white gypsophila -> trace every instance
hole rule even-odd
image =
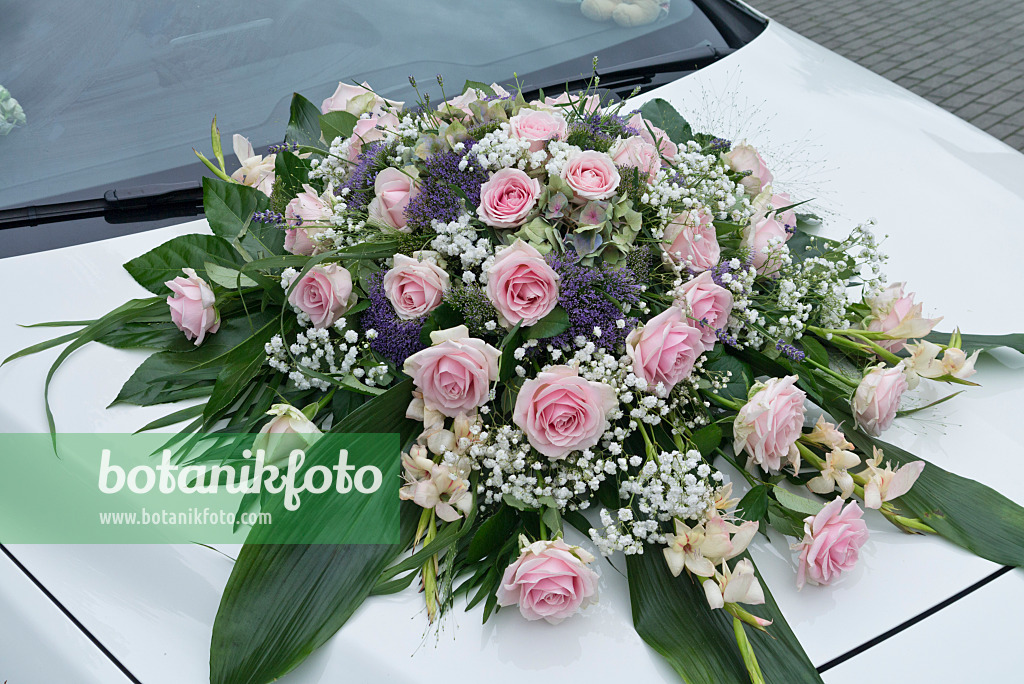
[[[322,179],[326,182],[331,183],[336,187],[340,187],[345,184],[351,164],[348,160],[348,150],[350,145],[343,137],[337,137],[330,142],[327,155],[322,158],[311,159],[309,177],[313,179]]]
[[[661,524],[676,518],[683,520],[695,520],[703,518],[714,506],[722,476],[704,461],[699,451],[691,450],[683,453],[679,451],[660,452],[655,459],[647,461],[636,475],[620,483],[620,498],[632,504],[613,512],[606,509],[601,511],[601,529],[590,529],[590,537],[603,555],[610,555],[616,551],[622,551],[628,555],[642,553],[644,543],[666,543]]]
[[[477,280],[481,283],[486,283],[486,273],[485,262],[494,255],[494,247],[486,237],[480,237],[471,223],[472,217],[464,212],[457,220],[447,223],[435,220],[431,220],[431,227],[437,235],[430,241],[432,250],[449,257],[459,257],[463,270],[472,273],[470,277],[463,273],[462,278],[464,282],[472,282]]]
[[[496,171],[506,168],[515,168],[525,171],[534,171],[542,167],[547,159],[547,154],[542,150],[536,153],[530,151],[531,141],[512,137],[510,124],[503,122],[496,129],[484,135],[474,147],[473,152],[476,157],[481,168],[491,171]]]
[[[570,157],[582,149],[577,146],[571,145],[563,141],[553,140],[547,143],[546,149],[547,153],[544,167],[549,177],[560,176]]]

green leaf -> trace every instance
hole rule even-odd
[[[253,280],[245,275],[241,275],[239,270],[223,266],[210,262],[206,262],[203,267],[208,277],[209,281],[227,289],[235,290],[239,287],[255,287],[259,285]]]
[[[337,137],[346,138],[351,136],[358,119],[355,115],[344,111],[333,111],[320,116],[319,121],[319,127],[323,134],[323,138],[329,146]]]
[[[723,436],[721,428],[716,424],[712,423],[694,432],[691,437],[694,445],[701,453],[705,457],[709,456],[721,443]]]
[[[286,197],[293,198],[304,192],[303,184],[309,184],[310,163],[306,160],[302,159],[292,152],[285,150],[276,154],[275,161],[275,189],[280,185]]]
[[[642,116],[653,125],[664,130],[672,142],[681,145],[693,139],[693,132],[690,126],[671,104],[663,99],[657,98],[646,102],[640,109]]]
[[[792,511],[805,515],[816,515],[823,507],[822,503],[793,493],[781,487],[776,487],[772,490],[776,500],[784,507]]]
[[[560,334],[569,328],[569,320],[567,311],[559,305],[533,325],[523,329],[525,339],[546,339]]]
[[[190,396],[202,396],[211,392],[213,383],[227,359],[236,358],[231,355],[237,347],[244,344],[255,334],[276,329],[278,318],[272,311],[255,312],[250,320],[243,316],[225,319],[217,333],[209,334],[202,345],[189,352],[159,352],[148,357],[136,370],[124,385],[113,403],[128,403],[138,405],[149,405],[174,401],[185,397],[181,392],[197,383],[205,384],[205,391],[197,393],[194,388]],[[263,354],[261,349],[258,357],[262,360]]]
[[[735,638],[731,616],[723,610],[709,608],[702,586],[686,575],[672,576],[659,547],[647,546],[644,554],[626,556],[634,626],[638,634],[665,658],[686,684],[741,684],[749,681]],[[768,684],[820,684],[822,680],[786,622],[762,578],[766,603],[762,606],[745,607],[759,616],[774,620],[767,634],[756,632],[748,636]]]
[[[285,142],[320,148],[320,111],[318,107],[298,93],[294,93],[290,106],[290,118],[286,129]]]
[[[1024,566],[1024,508],[985,485],[949,472],[925,460],[927,464],[909,492],[893,502],[897,508],[911,512],[946,539],[986,559],[1003,565]],[[847,429],[846,436],[862,453],[870,453],[875,445],[884,451],[884,461],[892,461],[894,467],[922,459],[900,448],[863,434],[858,430]],[[828,409],[832,416],[848,425],[853,425],[853,420],[841,405],[830,405]]]
[[[81,331],[75,331],[61,336],[37,343],[13,353],[5,359],[0,365],[1,366],[9,362],[22,357],[31,355],[69,342],[75,339],[80,335]]]
[[[810,335],[806,335],[800,339],[798,343],[809,358],[822,366],[829,367],[829,360],[828,353],[822,345]]]
[[[165,283],[179,276],[184,276],[182,269],[188,267],[194,269],[201,278],[208,279],[204,264],[208,262],[232,268],[240,263],[240,255],[227,241],[220,237],[200,234],[189,234],[176,237],[140,256],[125,263],[124,267],[135,280],[149,291],[159,295],[172,295]]]
[[[729,353],[721,352],[717,357],[713,354],[723,346],[719,343],[704,365],[705,369],[724,374],[731,373],[725,387],[717,391],[719,395],[729,399],[733,399],[745,403],[747,399],[747,394],[755,376],[749,365]]]
[[[767,487],[763,485],[759,485],[752,488],[743,496],[738,505],[739,515],[742,519],[750,521],[757,521],[764,517],[767,510],[768,502],[768,496]]]
[[[509,535],[516,525],[517,517],[511,508],[507,506],[500,506],[497,511],[482,523],[470,542],[467,552],[467,562],[476,563],[500,548],[507,540]]]
[[[265,346],[280,327],[276,316],[253,333],[249,338],[217,359],[220,369],[210,397],[203,411],[205,425],[211,425],[223,410],[227,409],[258,374],[265,361]]]
[[[1014,333],[1016,334],[993,335],[983,335],[961,334],[963,349],[970,351],[977,349],[985,350],[1002,347],[1008,347],[1024,353],[1024,333]],[[925,339],[937,344],[948,344],[950,340],[950,333],[932,332]]]
[[[472,88],[480,90],[489,96],[494,96],[495,92],[491,86],[482,82],[470,80],[466,80],[462,93],[464,93]]]
[[[360,545],[245,544],[232,570],[214,623],[210,658],[211,684],[264,684],[285,675],[330,638],[342,626],[374,588],[382,572],[409,543],[421,508],[406,506],[402,516],[402,542],[398,544]],[[332,431],[342,432],[399,433],[402,444],[410,440],[418,425],[404,416],[413,385],[409,379],[356,409]],[[332,518],[331,497],[313,497],[294,514],[314,525],[352,525],[355,521]],[[249,541],[259,541],[262,530],[257,526],[250,532]]]
[[[770,500],[768,504],[768,508],[767,512],[769,524],[780,533],[787,536],[802,539],[804,535],[803,522],[804,516],[785,508],[776,501]]]
[[[517,362],[514,356],[515,349],[520,347],[522,338],[521,321],[506,335],[501,345],[501,355],[499,363],[499,380],[503,382],[511,378],[514,373],[514,369]]]
[[[220,132],[217,126],[217,120],[215,115],[211,124],[211,142],[215,158],[218,162],[221,172],[225,171],[225,160],[223,155]]]

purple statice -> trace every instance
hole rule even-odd
[[[623,316],[622,305],[637,305],[640,300],[640,286],[633,271],[628,268],[613,267],[604,263],[589,266],[582,264],[579,256],[573,251],[561,256],[552,254],[547,257],[548,264],[559,274],[559,304],[567,311],[570,327],[564,332],[546,341],[555,347],[573,348],[577,337],[582,337],[592,341],[598,346],[611,350],[616,348],[636,325],[638,321],[635,317]],[[617,327],[616,320],[625,319],[624,327]]]
[[[570,144],[579,146],[585,149],[595,149],[603,151],[607,151],[613,143],[616,137],[627,137],[641,134],[638,130],[628,125],[626,118],[613,114],[603,114],[595,112],[584,116],[577,119],[570,124],[567,132],[566,141]]]
[[[267,154],[277,154],[285,151],[298,152],[300,146],[298,143],[284,142],[283,143],[275,144],[268,146]]]
[[[724,329],[716,329],[715,332],[717,339],[725,345],[730,347],[739,348],[739,343],[736,336],[730,334]]]
[[[285,223],[285,217],[279,213],[268,209],[264,211],[258,211],[253,213],[252,220],[259,223],[271,224],[275,225]]]
[[[378,334],[370,341],[371,349],[400,367],[408,357],[425,347],[420,340],[422,320],[414,320],[408,321],[399,319],[387,298],[383,286],[383,271],[371,275],[368,282],[370,305],[363,313],[360,320],[363,331],[372,329]]]
[[[730,290],[730,286],[728,282],[723,281],[723,275],[747,271],[753,264],[753,255],[749,255],[745,261],[740,264],[739,268],[731,268],[730,261],[724,260],[710,270],[712,279],[717,285]]]
[[[463,210],[463,194],[471,207],[480,203],[480,187],[488,179],[488,175],[479,165],[475,155],[470,152],[477,141],[470,139],[465,141],[465,148],[461,153],[448,150],[435,153],[424,161],[425,172],[421,174],[419,194],[410,201],[405,211],[408,223],[413,229],[430,230],[432,220],[448,223],[457,220]],[[459,168],[464,158],[467,162],[464,169]]]
[[[713,137],[708,144],[709,151],[726,152],[731,149],[731,141],[717,137]]]
[[[786,343],[782,340],[778,340],[775,349],[780,352],[789,359],[793,361],[802,362],[806,356],[804,352],[793,345]]]
[[[364,146],[356,161],[352,166],[345,185],[351,192],[346,200],[350,210],[365,210],[374,196],[374,183],[379,172],[389,165],[388,159],[394,155],[395,142],[388,143],[377,141]]]

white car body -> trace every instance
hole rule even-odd
[[[994,334],[1024,331],[1024,271],[1018,264],[1024,249],[1024,155],[898,86],[772,22],[760,36],[734,54],[698,72],[643,96],[667,98],[685,115],[708,110],[707,96],[739,93],[734,101],[754,103],[750,143],[762,144],[777,172],[776,188],[814,196],[827,216],[824,234],[842,237],[855,225],[873,216],[890,257],[887,270],[892,280],[905,280],[930,312],[946,316],[939,329]],[[453,611],[438,636],[428,635],[421,596],[413,590],[367,600],[340,632],[282,682],[373,681],[408,683],[482,677],[491,682],[518,682],[536,675],[554,681],[679,681],[669,667],[633,630],[625,579],[603,559],[600,604],[557,626],[524,621],[515,609],[504,609],[482,626],[480,609]],[[211,627],[232,565],[227,557],[201,546],[24,546],[6,548],[133,677],[146,684],[207,682]],[[752,554],[787,620],[816,666],[841,657],[997,572],[1000,568],[939,538],[907,537],[872,512],[867,514],[872,534],[856,569],[829,587],[795,588],[795,555],[780,535],[755,540]],[[871,681],[1003,681],[1019,668],[1020,607],[1024,605],[1024,575],[1017,569],[824,673],[829,684]],[[1024,503],[1020,408],[1024,403],[1024,357],[1008,349],[981,356],[976,379],[981,385],[936,408],[901,419],[884,437],[948,470],[980,481]],[[15,323],[96,317],[143,291],[120,265],[177,234],[207,230],[204,221],[0,261],[6,287],[1,313],[0,357],[53,335],[53,329],[19,329]],[[6,557],[0,557],[0,682],[129,681]],[[75,353],[56,376],[49,394],[60,432],[130,432],[171,410],[166,406],[105,408],[145,354],[92,345]],[[0,367],[0,429],[7,432],[46,432],[41,384],[56,349]],[[923,404],[953,390],[926,384],[913,399]],[[821,162],[819,166],[802,165],[794,151]]]

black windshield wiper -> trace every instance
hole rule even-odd
[[[102,217],[109,223],[122,223],[201,215],[203,211],[203,192],[200,182],[191,181],[185,183],[155,184],[123,189],[107,190],[102,198],[55,203],[4,209],[0,209],[0,230],[87,218]]]
[[[595,73],[599,78],[599,88],[618,91],[634,86],[650,84],[657,75],[666,73],[695,71],[735,52],[734,48],[713,46],[706,43],[689,48],[620,64],[605,70],[598,68]],[[552,84],[548,87],[567,86],[568,90],[578,90],[589,86],[592,76],[562,83]]]

